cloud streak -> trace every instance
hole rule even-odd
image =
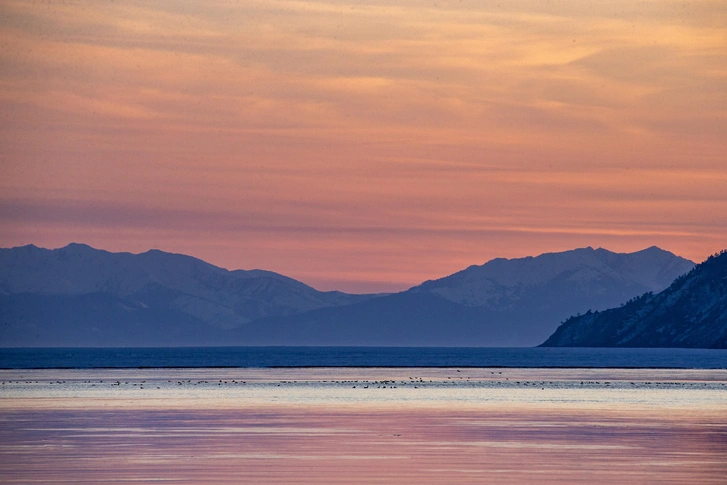
[[[401,287],[497,256],[519,256],[589,244],[630,251],[654,243],[696,260],[707,256],[726,241],[727,133],[727,7],[721,2],[506,2],[329,2],[70,2],[47,5],[26,1],[3,2],[0,25],[0,135],[2,246],[25,242],[54,247],[76,239],[114,250],[144,250],[143,244],[199,255],[227,267],[269,267],[330,289],[344,280],[347,289],[367,288],[386,280]]]

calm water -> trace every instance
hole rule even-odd
[[[181,367],[199,368],[208,367],[462,367],[517,367],[540,368],[560,367],[621,368],[690,368],[713,369],[727,368],[727,350],[681,349],[608,349],[576,348],[383,348],[361,347],[219,347],[215,348],[149,348],[71,349],[0,349],[0,368],[13,369],[48,368],[127,368],[150,367],[168,368]]]
[[[727,369],[694,369],[435,368],[431,367],[379,368],[336,368],[33,369],[0,371],[0,483],[162,483],[349,484],[425,484],[642,483],[725,484],[727,465]]]

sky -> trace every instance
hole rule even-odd
[[[654,0],[412,1],[24,1],[2,0],[0,16],[0,247],[33,244],[50,249],[78,241],[110,251],[142,252],[152,248],[192,255],[228,269],[268,269],[291,276],[319,289],[358,292],[396,291],[498,257],[520,257],[589,246],[627,253],[655,245],[698,262],[727,245],[727,2]]]

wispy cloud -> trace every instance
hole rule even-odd
[[[727,4],[709,1],[587,2],[383,2],[299,1],[194,2],[78,1],[48,4],[8,0],[0,8],[0,136],[2,245],[24,242],[55,245],[86,236],[100,246],[119,249],[155,241],[164,248],[214,256],[217,263],[232,267],[265,266],[320,282],[366,280],[412,282],[495,256],[516,256],[586,244],[627,250],[654,243],[699,260],[726,239],[727,147],[727,32]],[[245,257],[232,250],[205,251],[204,247],[234,247],[237,240],[245,243]]]

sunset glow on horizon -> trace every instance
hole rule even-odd
[[[76,241],[112,251],[142,252],[152,248],[188,254],[230,269],[265,269],[280,272],[320,289],[358,292],[395,291],[498,257],[517,257],[590,246],[626,253],[655,245],[698,262],[727,245],[727,3],[718,1],[512,1],[239,1],[213,2],[69,1],[64,3],[7,0],[0,5],[0,247],[28,244],[54,248]]]

